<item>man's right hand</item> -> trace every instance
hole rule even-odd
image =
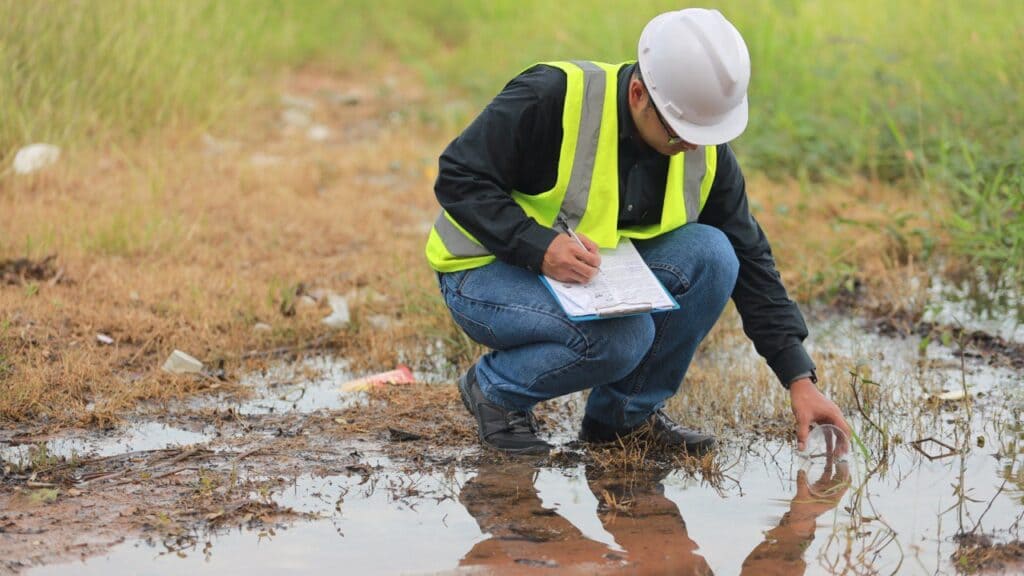
[[[541,271],[546,276],[566,283],[586,283],[597,274],[601,259],[598,246],[588,238],[581,234],[576,234],[587,248],[580,247],[569,235],[563,233],[555,237],[545,253]]]

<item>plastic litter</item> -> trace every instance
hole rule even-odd
[[[174,350],[163,364],[162,369],[167,372],[174,374],[178,374],[201,373],[204,366],[202,362],[182,351],[178,350]]]
[[[101,333],[96,333],[96,340],[100,343],[106,345],[110,345],[114,344],[114,339],[108,335]]]
[[[43,143],[37,143],[23,147],[17,152],[13,161],[13,169],[16,174],[28,174],[36,171],[55,163],[59,159],[61,151],[57,146]]]
[[[366,391],[374,387],[380,387],[389,384],[401,384],[414,383],[416,380],[410,368],[405,365],[399,365],[393,370],[375,374],[347,382],[341,385],[341,392],[351,392]]]

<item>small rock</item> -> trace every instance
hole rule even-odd
[[[162,369],[167,372],[174,374],[201,373],[203,369],[203,363],[195,358],[184,352],[179,350],[174,350],[164,363]]]
[[[270,332],[273,330],[270,324],[259,322],[254,325],[253,330],[256,332]]]
[[[320,321],[331,328],[341,328],[347,325],[350,320],[350,316],[347,301],[343,296],[333,293],[327,296],[328,303],[332,310],[331,314]]]
[[[44,168],[57,162],[60,156],[61,150],[56,146],[43,143],[36,143],[22,148],[16,153],[13,163],[14,172],[21,175],[28,174]]]
[[[106,345],[110,345],[114,344],[114,339],[108,335],[101,333],[96,333],[96,340],[100,343]]]
[[[307,137],[310,141],[319,142],[323,142],[329,139],[331,135],[331,131],[327,126],[320,124],[316,124],[307,129]]]

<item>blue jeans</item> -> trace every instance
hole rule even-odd
[[[680,309],[668,312],[582,322],[571,322],[535,273],[499,261],[476,269],[439,275],[441,291],[454,320],[470,338],[492,350],[476,363],[476,373],[482,393],[489,400],[508,409],[530,410],[537,402],[591,388],[585,414],[604,424],[618,428],[635,426],[664,405],[665,401],[678,391],[696,349],[718,319],[735,285],[739,264],[730,242],[720,230],[706,225],[692,223],[650,240],[632,241],[653,272],[680,304]]]

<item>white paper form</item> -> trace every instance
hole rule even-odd
[[[644,261],[635,247],[628,239],[623,239],[615,249],[601,249],[602,262],[598,273],[588,284],[569,284],[545,277],[546,282],[569,317],[605,317],[672,309],[678,306]]]

